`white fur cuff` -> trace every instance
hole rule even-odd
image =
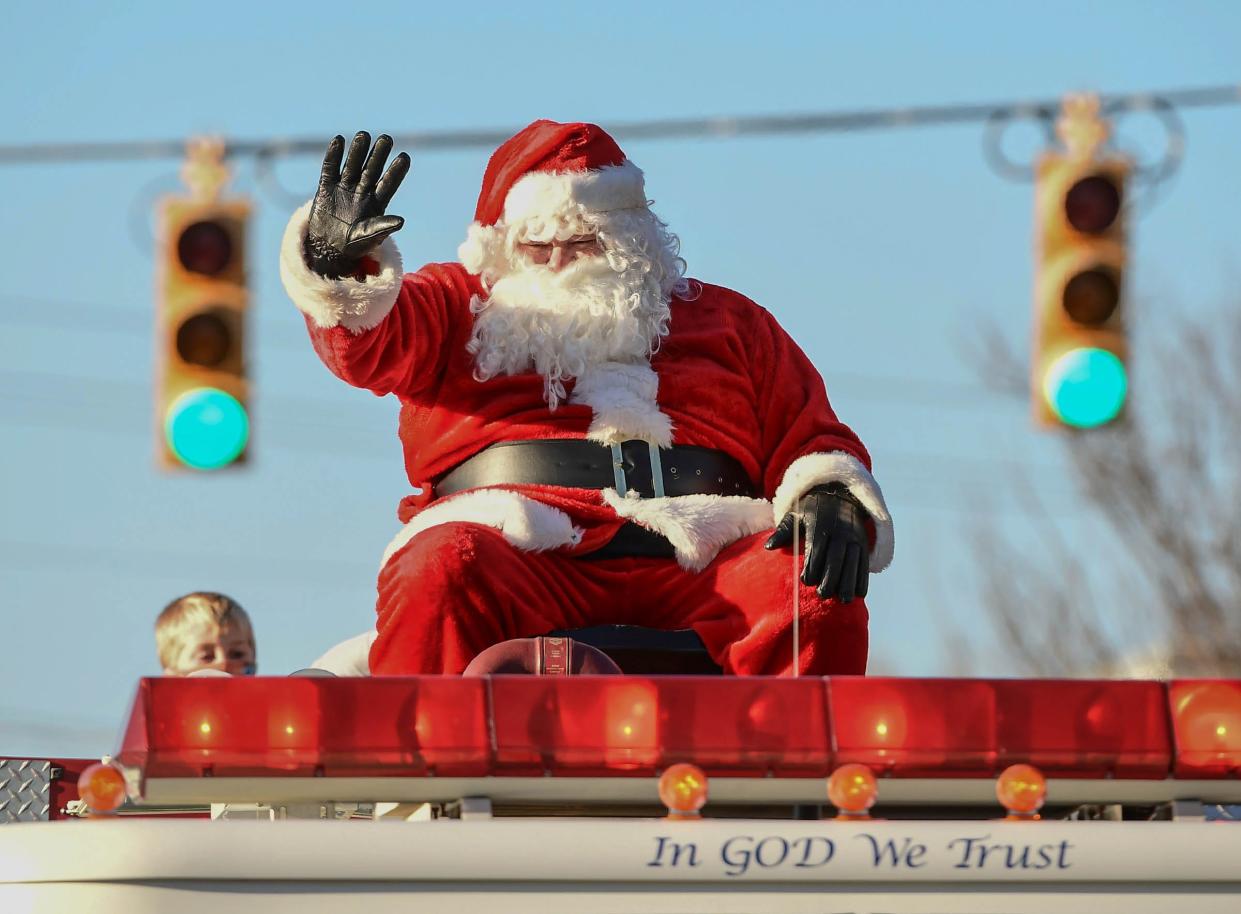
[[[311,317],[317,327],[328,329],[341,325],[356,334],[375,327],[385,318],[395,304],[402,282],[402,263],[400,253],[390,235],[369,255],[379,261],[380,273],[362,282],[349,278],[335,280],[322,277],[310,270],[305,261],[303,248],[311,203],[307,202],[295,212],[284,233],[280,261],[280,275],[287,292],[299,310]]]
[[[331,648],[309,666],[313,669],[325,670],[339,677],[361,677],[370,675],[369,660],[369,651],[377,637],[377,631],[372,629],[338,644]]]
[[[475,523],[497,529],[511,545],[524,551],[541,551],[579,543],[583,534],[563,511],[512,491],[501,489],[480,489],[465,492],[437,502],[416,514],[402,529],[385,550],[380,564],[381,568],[416,535],[432,527],[451,522]]]
[[[673,544],[678,564],[688,571],[697,572],[706,567],[723,548],[742,538],[771,528],[771,504],[765,500],[744,497],[700,494],[671,497],[641,498],[634,491],[623,497],[614,489],[604,489],[604,501],[621,517],[661,534]]]
[[[880,572],[890,565],[894,552],[894,534],[892,521],[879,486],[865,466],[853,456],[844,452],[826,452],[806,455],[796,460],[788,467],[773,499],[774,519],[777,524],[791,509],[795,502],[815,486],[836,482],[843,484],[869,514],[875,526],[875,543],[870,555],[870,572]]]

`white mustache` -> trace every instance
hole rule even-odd
[[[469,350],[476,356],[476,375],[481,381],[501,374],[519,374],[533,369],[545,377],[547,400],[552,407],[565,396],[563,380],[581,376],[589,367],[605,362],[633,362],[648,359],[659,337],[667,332],[668,304],[658,286],[649,280],[643,264],[630,263],[619,273],[604,256],[579,258],[558,272],[543,266],[524,265],[495,281],[486,300],[476,300],[472,307],[477,315]]]

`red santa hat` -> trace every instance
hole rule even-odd
[[[503,227],[536,223],[553,230],[557,223],[576,218],[626,209],[646,208],[647,202],[642,171],[627,159],[615,140],[597,125],[537,120],[503,143],[491,157],[485,173],[473,223],[459,253],[463,264],[474,273],[479,272]]]

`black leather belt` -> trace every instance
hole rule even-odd
[[[681,444],[665,450],[636,439],[610,446],[584,440],[551,439],[503,442],[492,445],[454,468],[434,485],[435,496],[442,497],[468,489],[492,485],[513,484],[545,485],[594,489],[616,488],[621,495],[634,490],[644,497],[704,494],[754,496],[754,486],[740,463],[720,450]]]
[[[617,558],[675,558],[675,549],[670,541],[660,534],[631,522],[625,522],[612,539],[600,548],[580,556],[581,560],[603,560]]]

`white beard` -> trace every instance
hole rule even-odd
[[[545,397],[551,409],[566,398],[564,380],[579,378],[604,363],[646,364],[667,331],[670,314],[668,297],[653,276],[647,258],[611,254],[578,259],[557,273],[547,267],[518,262],[492,284],[487,299],[475,298],[470,308],[477,314],[468,350],[476,357],[475,377],[483,381],[498,376],[536,372],[545,378]]]

